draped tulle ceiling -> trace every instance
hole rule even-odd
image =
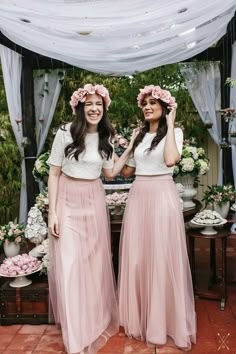
[[[145,0],[86,0],[71,0],[65,1],[53,0],[0,0],[0,29],[4,35],[14,42],[37,53],[57,59],[75,66],[95,72],[106,74],[125,75],[146,70],[166,64],[182,61],[195,55],[209,47],[225,34],[227,25],[236,10],[236,0]]]

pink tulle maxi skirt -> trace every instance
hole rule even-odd
[[[87,354],[95,354],[106,342],[111,336],[118,332],[119,325],[117,300],[114,285],[114,277],[112,267],[110,244],[110,233],[105,202],[105,193],[100,179],[90,181],[74,179],[61,175],[58,188],[57,213],[59,224],[59,239],[50,236],[50,251],[49,284],[50,296],[55,322],[61,325],[64,344],[68,353],[79,353],[83,351]]]
[[[186,240],[184,222],[180,204],[179,196],[171,175],[163,175],[159,176],[137,176],[131,188],[128,201],[124,215],[120,247],[119,280],[118,278],[119,301],[120,323],[124,328],[127,335],[154,345],[168,345],[181,348],[186,351],[191,349],[191,342],[195,343],[196,335],[196,319],[191,275],[186,246]]]

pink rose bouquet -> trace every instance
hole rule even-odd
[[[0,226],[0,246],[2,246],[5,241],[7,243],[14,242],[17,244],[21,243],[26,240],[25,239],[24,235],[25,225],[23,224],[16,224],[11,221],[7,224],[2,226]]]

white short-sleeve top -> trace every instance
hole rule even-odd
[[[174,167],[167,167],[164,161],[164,148],[166,137],[163,138],[155,148],[149,152],[148,150],[154,137],[155,137],[156,133],[146,133],[144,137],[142,142],[136,147],[133,157],[129,158],[126,165],[136,168],[135,175],[152,175],[173,174]],[[180,154],[182,153],[183,141],[183,132],[179,127],[174,129],[175,134],[175,138],[177,147]]]
[[[65,126],[66,131],[59,128],[56,135],[52,146],[51,153],[47,162],[49,165],[60,166],[63,173],[71,177],[85,179],[95,179],[99,177],[102,169],[111,169],[113,166],[113,159],[111,158],[107,160],[106,157],[102,158],[98,151],[99,137],[98,132],[94,133],[87,133],[85,140],[85,149],[78,157],[78,161],[73,157],[65,157],[65,147],[73,142],[73,140],[70,132],[70,128],[71,122]]]

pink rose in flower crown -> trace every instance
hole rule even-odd
[[[97,85],[93,86],[92,84],[87,84],[83,87],[85,88],[80,88],[73,93],[71,97],[70,103],[74,116],[76,113],[76,107],[78,106],[79,102],[85,102],[87,94],[96,94],[100,95],[103,99],[105,106],[106,110],[108,110],[108,108],[111,102],[108,90],[102,85]]]
[[[161,89],[161,87],[160,86],[148,85],[150,86],[146,86],[142,89],[140,89],[140,92],[137,98],[138,103],[138,107],[142,108],[142,103],[144,99],[145,96],[150,95],[154,98],[157,99],[159,99],[164,102],[168,104],[168,106],[177,108],[177,103],[175,102],[175,98],[171,96],[170,92],[167,90]]]

